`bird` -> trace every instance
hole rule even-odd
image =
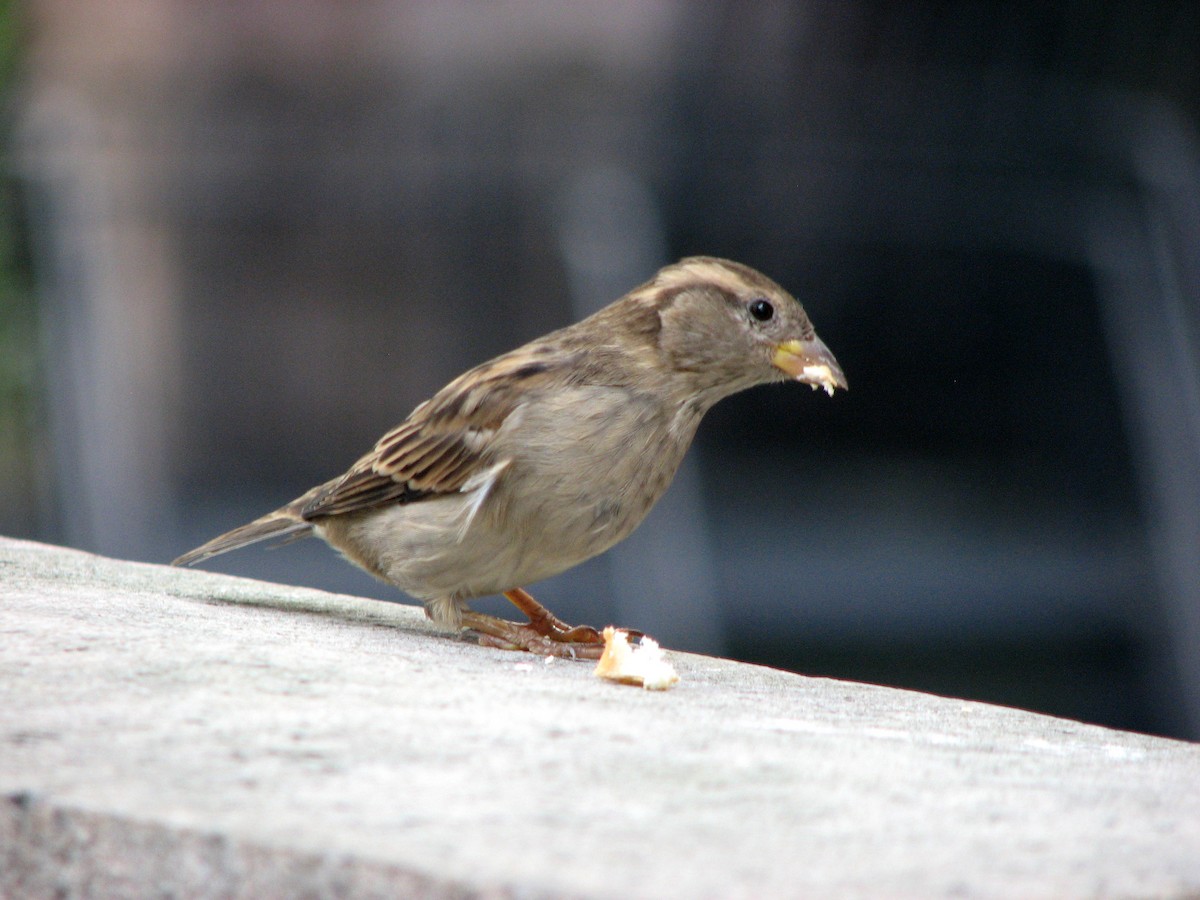
[[[690,256],[659,270],[652,278],[594,314],[468,370],[423,402],[347,470],[270,513],[219,536],[173,560],[182,567],[265,540],[318,536],[357,566],[421,601],[433,624],[454,632],[467,630],[483,645],[563,657],[598,658],[604,641],[595,627],[568,625],[535,600],[525,586],[574,567],[628,537],[668,488],[706,412],[722,398],[757,385],[791,380],[832,393],[849,385],[834,355],[818,337],[801,303],[768,277],[747,265],[711,256]],[[516,622],[471,610],[469,600],[502,593],[529,621]]]

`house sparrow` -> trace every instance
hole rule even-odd
[[[706,411],[724,397],[756,385],[790,379],[832,392],[848,385],[835,358],[816,335],[803,306],[774,282],[747,266],[718,258],[692,257],[661,269],[651,280],[591,316],[467,371],[419,406],[342,475],[316,487],[277,510],[214,539],[173,561],[183,566],[269,538],[315,534],[370,573],[423,601],[429,619],[449,629],[470,628],[488,645],[562,656],[599,657],[603,640],[594,628],[566,626],[520,587],[564,571],[613,546],[632,532],[668,487]],[[469,610],[469,599],[502,592],[530,621],[519,624]]]

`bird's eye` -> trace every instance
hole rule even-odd
[[[751,315],[757,320],[761,322],[769,321],[774,316],[774,308],[772,304],[764,299],[756,299],[750,303],[748,308]]]

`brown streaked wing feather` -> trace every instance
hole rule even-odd
[[[305,521],[353,512],[392,502],[407,503],[460,490],[471,476],[493,462],[491,439],[497,429],[530,391],[560,379],[570,370],[570,359],[560,358],[552,362],[534,361],[526,347],[475,368],[449,384],[376,443],[374,449],[355,463],[345,475],[329,483],[306,503],[300,513]]]
[[[369,469],[350,471],[340,479],[330,484],[327,490],[306,504],[301,511],[302,518],[306,520],[341,514],[378,506],[392,501],[409,502],[419,499],[429,493],[413,489],[407,484],[374,472]]]

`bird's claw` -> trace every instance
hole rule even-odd
[[[573,659],[598,660],[603,652],[603,640],[596,642],[562,640],[559,636],[552,637],[540,634],[528,626],[519,625],[515,623],[506,623],[513,627],[502,636],[473,629],[480,646],[513,651],[525,651],[539,655]]]

